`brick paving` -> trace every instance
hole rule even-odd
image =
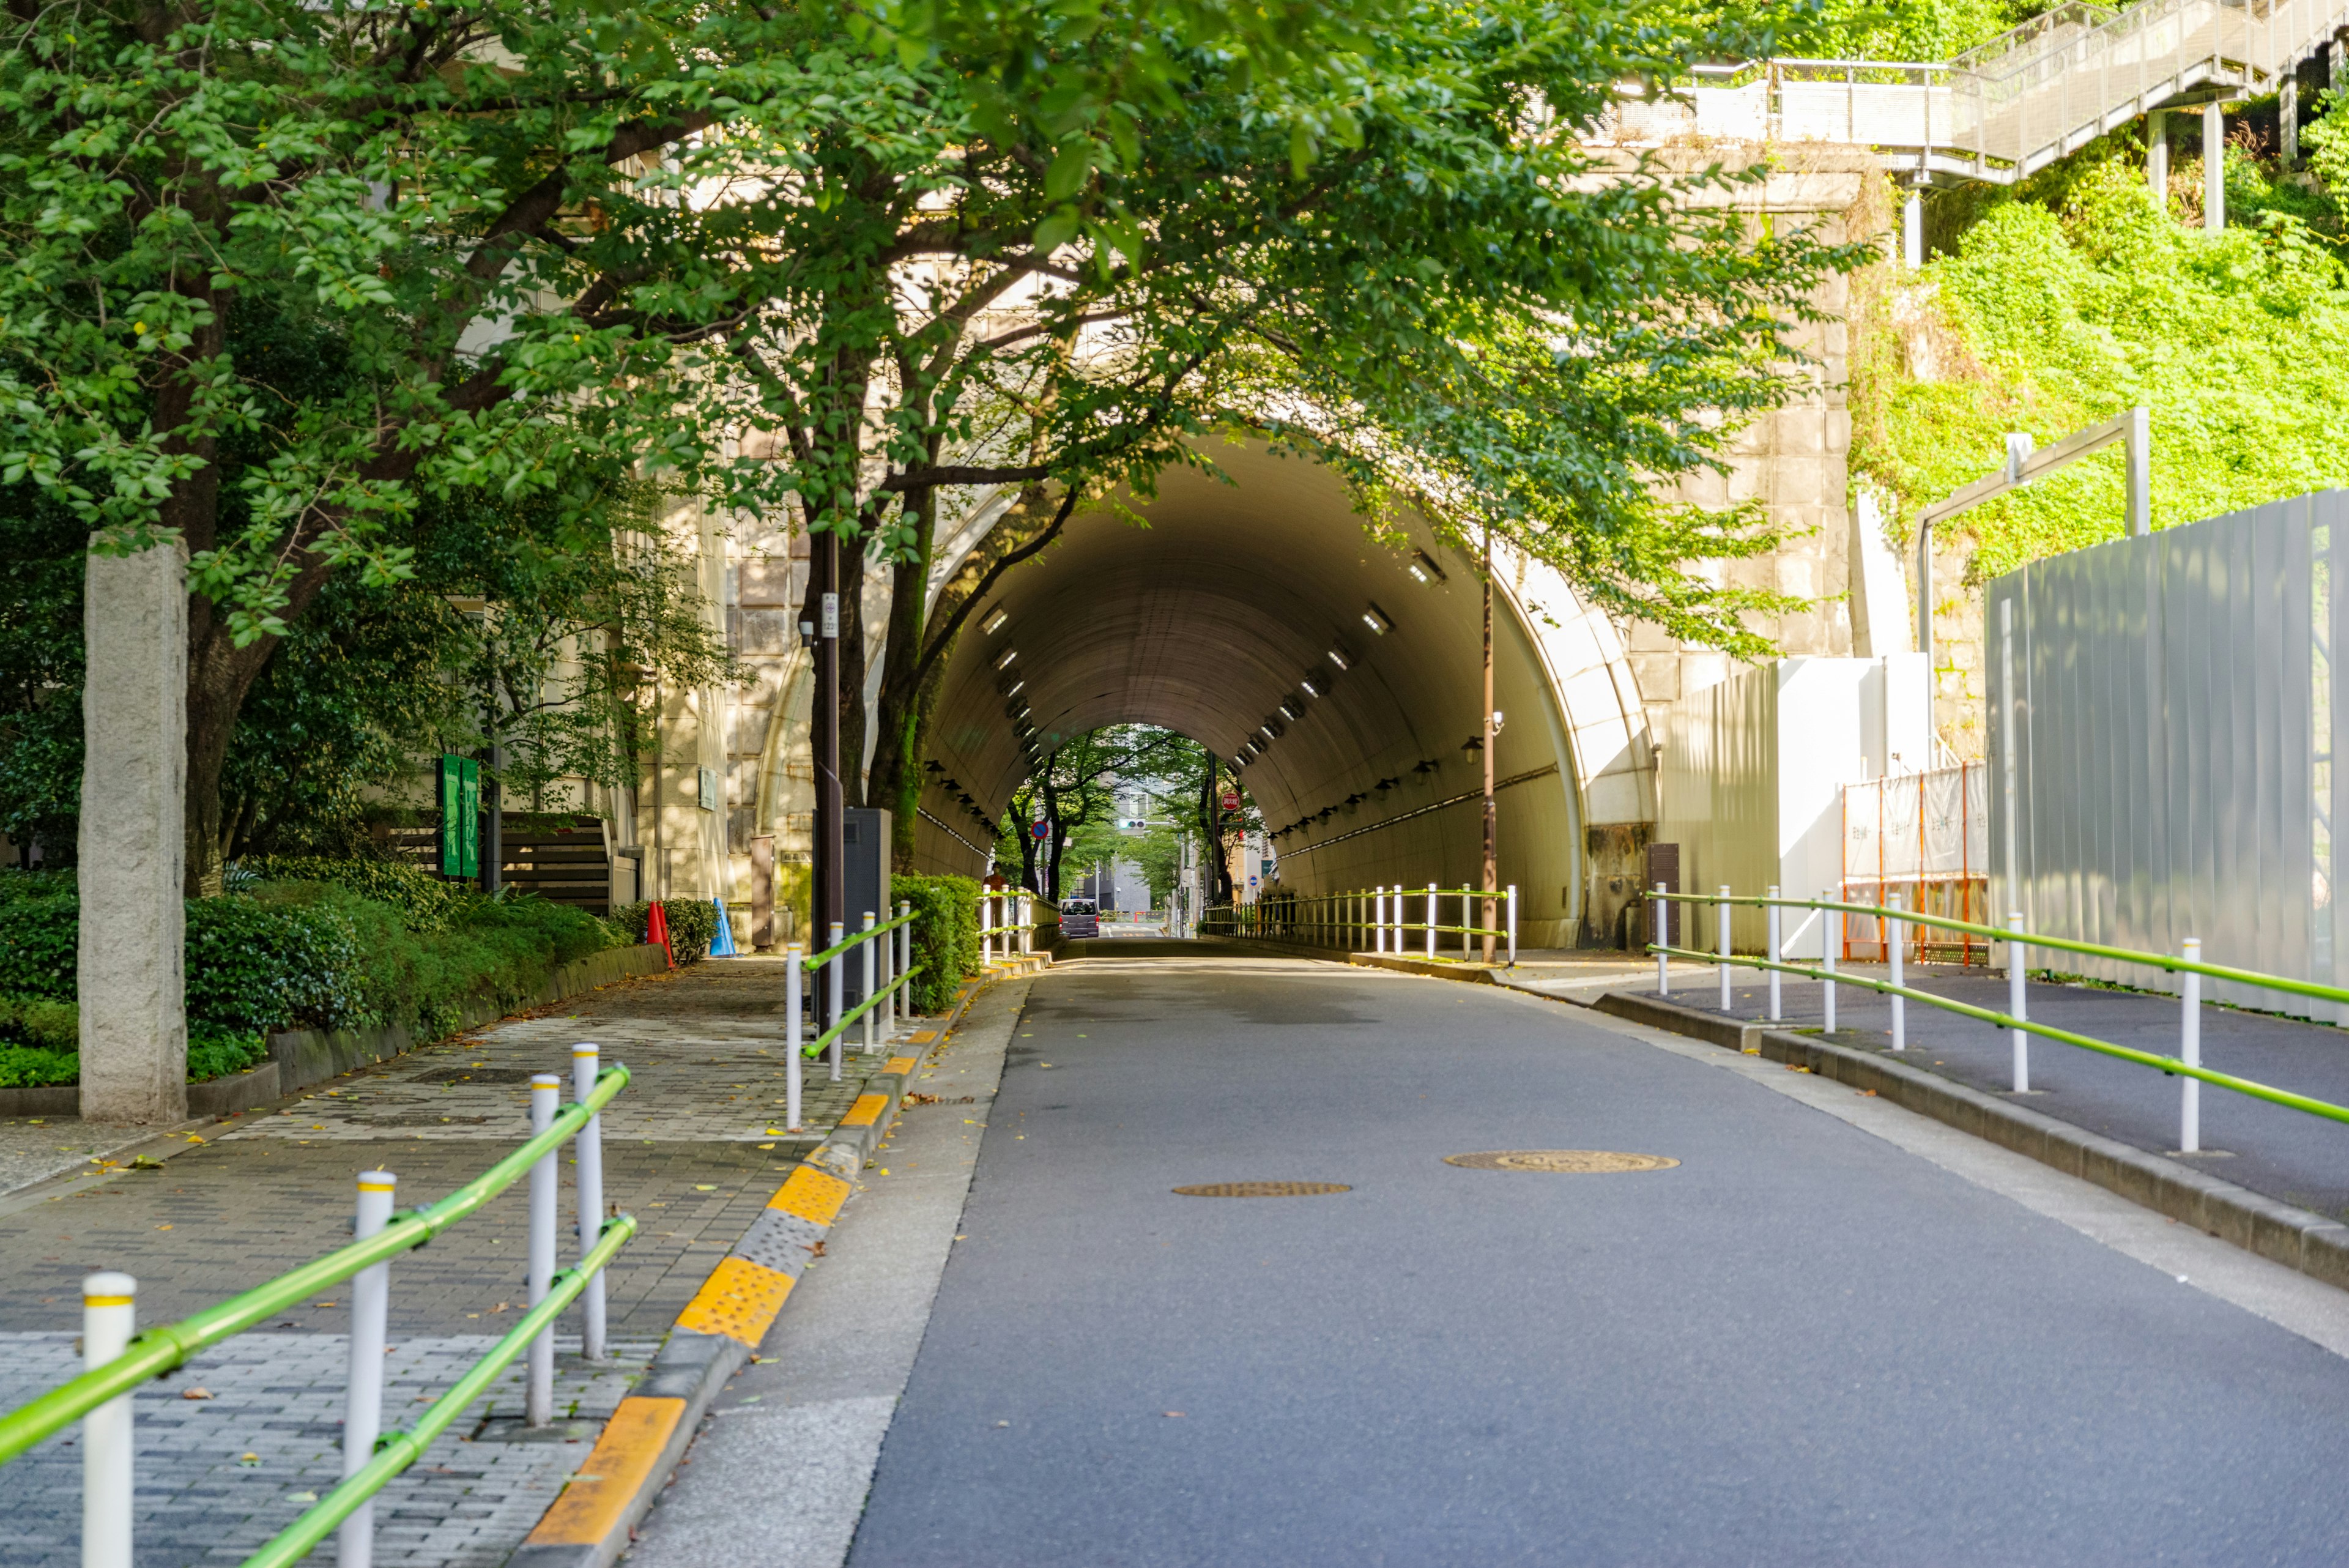
[[[827,1135],[879,1061],[851,1055],[837,1085],[821,1062],[807,1064],[802,1135],[784,1133],[783,964],[750,958],[635,980],[362,1070],[275,1107],[185,1135],[160,1169],[127,1170],[28,1189],[0,1210],[0,1408],[11,1407],[73,1373],[80,1277],[110,1267],[139,1278],[140,1323],[167,1322],[259,1283],[347,1240],[355,1173],[378,1167],[398,1175],[402,1208],[440,1198],[527,1136],[527,1074],[568,1068],[570,1044],[589,1038],[632,1069],[632,1083],[604,1117],[606,1201],[637,1215],[643,1229],[609,1269],[610,1334],[633,1360],[591,1368],[570,1347],[558,1356],[558,1403],[578,1424],[506,1441],[519,1408],[518,1371],[378,1503],[379,1562],[402,1564],[497,1564],[521,1541],[682,1306],[753,1219],[800,1153]],[[139,1560],[143,1568],[241,1560],[337,1478],[348,1286],[337,1286],[212,1352],[140,1397]],[[446,1386],[500,1334],[524,1298],[526,1184],[518,1184],[447,1234],[391,1264],[391,1377],[386,1418]],[[0,1469],[0,1568],[66,1568],[78,1560],[79,1469],[71,1431]],[[37,1131],[61,1147],[83,1137],[78,1124],[63,1120]],[[564,1156],[564,1254],[573,1254],[570,1158]],[[205,1386],[212,1400],[181,1400],[189,1386]]]

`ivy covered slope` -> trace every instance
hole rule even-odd
[[[1920,508],[1997,466],[2007,431],[2027,431],[2043,445],[2142,402],[2151,412],[2154,526],[2177,524],[2349,482],[2349,443],[2340,440],[2339,410],[2349,389],[2349,293],[2325,185],[2330,120],[2313,134],[2320,149],[2315,186],[2286,182],[2234,146],[2228,150],[2231,227],[2209,235],[2155,202],[2139,155],[2106,145],[2009,198],[1992,200],[1959,238],[1955,255],[1935,259],[1913,280],[1876,268],[1855,327],[1851,394],[1853,474],[1889,492],[1902,536]],[[2013,496],[1974,510],[1954,524],[1975,546],[1971,575],[1984,580],[2030,561],[2118,536],[2124,528],[2122,456],[2117,445]]]
[[[266,1034],[283,1029],[404,1025],[429,1038],[454,1028],[468,1002],[490,999],[507,1011],[535,1001],[556,968],[626,940],[616,928],[583,911],[530,896],[492,899],[451,888],[413,868],[382,862],[312,859],[263,863],[266,877],[242,876],[235,893],[187,902],[186,995],[191,1081],[237,1073],[267,1058]],[[0,872],[0,1085],[78,1082],[76,992],[80,907],[70,874]]]

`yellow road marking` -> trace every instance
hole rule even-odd
[[[886,1096],[875,1093],[861,1095],[840,1122],[841,1127],[864,1127],[874,1125],[886,1108],[888,1099]]]
[[[823,1227],[833,1223],[851,1189],[851,1183],[804,1163],[794,1169],[767,1205]]]
[[[626,1508],[646,1487],[685,1410],[683,1398],[631,1397],[623,1400],[582,1467],[582,1478],[565,1488],[528,1538],[529,1544],[596,1544],[620,1531]]]

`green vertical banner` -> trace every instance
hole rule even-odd
[[[481,805],[479,763],[474,760],[444,753],[440,759],[440,869],[445,877],[469,878],[479,876],[480,809]]]

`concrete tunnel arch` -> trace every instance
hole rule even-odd
[[[1169,472],[1154,500],[1123,499],[1148,525],[1140,529],[1102,509],[1074,519],[1060,543],[1009,573],[967,626],[944,678],[927,752],[915,859],[925,869],[978,876],[988,852],[957,795],[998,819],[1028,771],[997,663],[1009,650],[1042,748],[1112,722],[1146,722],[1189,734],[1230,760],[1253,735],[1263,750],[1239,774],[1272,831],[1302,823],[1274,841],[1281,888],[1309,894],[1381,885],[1474,884],[1481,859],[1481,761],[1463,745],[1480,727],[1481,596],[1474,561],[1439,545],[1423,516],[1405,514],[1402,546],[1373,540],[1335,472],[1253,442],[1213,453],[1230,483],[1191,470]],[[1500,881],[1518,886],[1524,945],[1573,945],[1588,896],[1586,828],[1651,817],[1653,772],[1640,698],[1617,628],[1555,571],[1512,553],[1496,553],[1495,703],[1508,717],[1495,751]],[[1423,583],[1410,570],[1417,552],[1440,569]],[[963,552],[985,531],[992,507],[957,545]]]

